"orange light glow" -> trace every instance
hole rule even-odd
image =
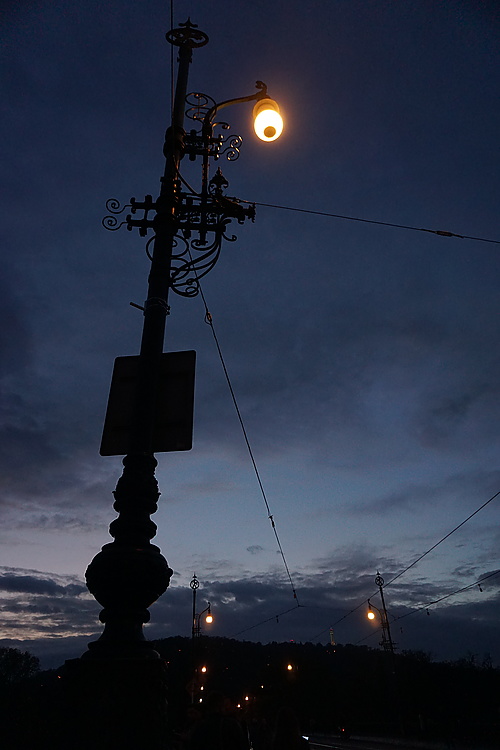
[[[258,101],[255,105],[253,110],[254,124],[254,129],[256,134],[261,140],[269,142],[277,139],[281,134],[283,130],[283,120],[277,103],[273,99],[266,98]]]

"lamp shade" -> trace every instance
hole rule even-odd
[[[280,113],[278,104],[273,99],[265,98],[258,101],[255,105],[253,110],[254,124],[254,129],[257,136],[264,141],[274,141],[281,135],[283,128],[283,120]]]

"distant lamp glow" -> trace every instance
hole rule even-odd
[[[261,140],[269,142],[277,139],[281,134],[283,130],[283,120],[281,116],[278,104],[273,99],[265,98],[258,101],[255,105],[253,110],[254,126],[255,133]]]
[[[207,672],[207,668],[206,666],[202,666],[201,671],[202,673],[206,673]]]
[[[211,613],[209,612],[206,617],[205,620],[206,623],[211,624],[213,621],[213,617]]]
[[[287,666],[287,670],[290,671],[294,670],[293,669],[293,668],[292,664],[288,664]]]
[[[370,620],[374,620],[375,618],[375,614],[372,609],[370,601],[368,601],[368,607],[367,618]]]

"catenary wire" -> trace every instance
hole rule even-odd
[[[477,241],[495,244],[500,244],[500,240],[473,236],[464,235],[444,230],[436,230],[408,225],[404,225],[396,223],[337,214],[329,212],[320,211],[260,202],[256,201],[247,201],[241,200],[241,202],[248,203],[252,203],[258,206],[309,214],[357,222],[421,232],[432,233],[436,235]]]
[[[445,600],[475,587],[487,580],[495,576],[500,574],[500,569],[484,576],[476,581],[441,597],[426,604],[421,605],[402,615],[393,618],[393,623],[394,623],[413,615],[417,614],[419,612]],[[368,635],[357,641],[354,645],[357,645],[367,640],[375,635],[383,629],[380,627]]]
[[[236,412],[254,471],[266,508],[269,520],[273,529],[278,548],[293,592],[294,599],[298,600],[297,594],[279,537],[273,515],[270,510],[270,508],[253,452],[244,423],[236,398],[223,356],[213,323],[213,318],[207,307],[203,294],[200,289],[205,307],[205,320],[210,326],[230,393]]]
[[[449,231],[417,227],[410,225],[403,225],[398,223],[375,220],[314,210],[268,203],[239,199],[239,202],[264,207],[321,216],[349,221],[357,222],[402,229],[410,231],[414,231],[430,233],[444,237],[457,238],[483,242],[494,244],[500,244],[500,240],[459,234]],[[201,195],[192,188],[178,171],[178,177],[190,191],[194,195]]]
[[[384,588],[392,583],[404,574],[455,532],[489,504],[491,502],[500,495],[500,491],[498,491],[464,520],[453,529],[402,571],[392,578],[388,583],[384,584]],[[379,591],[375,591],[368,598],[363,600],[361,603],[341,617],[330,626],[326,628],[316,635],[310,640],[315,640],[324,634],[329,631],[330,627],[334,627],[366,604],[369,599],[376,595]],[[472,587],[477,584],[477,582],[469,586]]]
[[[273,515],[271,512],[267,497],[257,465],[251,445],[231,381],[215,329],[212,316],[209,310],[199,279],[196,276],[199,291],[205,310],[205,322],[210,326],[221,364],[237,416],[258,484],[259,488],[265,504],[269,520],[273,530],[277,544],[292,590],[294,599],[296,600],[298,606],[300,606],[296,590],[278,533]]]
[[[255,628],[274,620],[278,621],[280,617],[285,615],[297,609],[303,607],[297,603],[297,605],[284,611],[274,615],[266,619],[237,632],[230,636],[232,638],[247,632]]]
[[[472,240],[496,244],[500,244],[500,240],[459,234],[448,231],[423,228],[391,222],[387,222],[325,212],[254,201],[240,200],[244,203],[252,203],[259,206],[303,213],[396,228],[430,233],[440,236]],[[275,535],[279,550],[292,588],[293,594],[299,606],[296,592],[270,509],[243,421],[232,386],[213,324],[213,321],[200,285],[200,292],[205,308],[205,320],[210,325],[227,382],[256,476]],[[402,576],[456,531],[500,494],[500,490],[450,532],[403,570],[390,580],[385,586],[389,585]],[[365,604],[367,600],[364,601],[337,620],[333,625],[325,629],[313,638],[314,640],[348,617]],[[192,194],[198,194],[179,173],[179,177]],[[243,632],[258,626],[256,625],[248,628]]]
[[[422,610],[441,602],[458,594],[462,593],[479,585],[485,581],[495,576],[500,574],[500,570],[496,570],[486,575],[474,582],[443,596],[424,605],[421,605],[402,615],[395,617],[394,622],[398,621],[417,613]]]
[[[431,547],[403,570],[384,585],[385,588],[390,585],[404,574],[419,562],[426,556],[465,524],[497,497],[500,495],[500,491],[498,491],[464,520]]]

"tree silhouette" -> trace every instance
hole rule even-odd
[[[40,664],[38,658],[32,655],[28,651],[23,652],[19,649],[2,647],[0,650],[0,686],[6,687],[18,684],[34,676],[40,669]]]

